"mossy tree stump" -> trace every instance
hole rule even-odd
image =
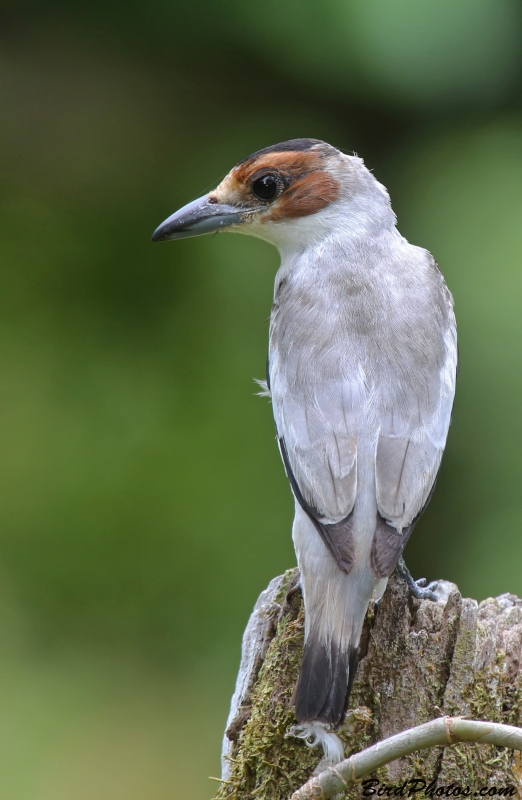
[[[347,756],[400,731],[444,714],[519,725],[521,721],[522,600],[509,594],[479,602],[463,598],[454,584],[438,581],[438,602],[411,599],[404,583],[394,575],[377,609],[369,605],[361,642],[361,656],[346,721],[339,732]],[[295,722],[292,699],[302,653],[304,613],[300,590],[293,591],[299,575],[295,569],[273,580],[259,598],[244,635],[242,661],[223,745],[223,782],[214,800],[285,800],[311,776],[321,759],[321,752],[286,734]],[[408,779],[419,778],[440,786],[452,784],[475,787],[515,786],[522,797],[522,765],[519,752],[487,745],[461,744],[414,753],[379,770],[375,777],[387,784],[399,785]],[[338,797],[360,797],[361,791],[358,786]]]

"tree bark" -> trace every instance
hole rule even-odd
[[[439,580],[437,591],[439,602],[412,599],[403,581],[393,574],[378,608],[371,604],[366,617],[360,648],[361,655],[346,721],[339,731],[347,757],[385,738],[443,715],[520,725],[521,719],[522,601],[509,593],[480,603],[463,598],[454,584]],[[287,800],[318,768],[321,752],[286,734],[295,722],[291,700],[302,656],[304,612],[300,590],[296,588],[298,570],[292,570],[273,580],[259,598],[244,635],[242,660],[223,744],[223,782],[214,800]],[[472,794],[482,788],[514,786],[522,797],[522,754],[504,747],[459,743],[410,754],[377,770],[375,777],[385,784],[400,785],[415,778],[441,786],[471,786]],[[352,788],[337,797],[361,797],[361,787]]]

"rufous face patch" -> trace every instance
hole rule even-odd
[[[335,150],[329,146],[318,143],[306,150],[261,151],[246,159],[235,167],[231,171],[209,196],[211,201],[236,205],[247,210],[260,211],[259,220],[265,222],[280,222],[313,214],[337,199],[339,192],[339,182],[328,169],[328,159]],[[267,197],[267,188],[271,184],[274,188],[274,197]]]

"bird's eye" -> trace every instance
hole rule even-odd
[[[279,190],[279,182],[274,175],[268,174],[257,179],[252,185],[252,190],[256,197],[262,200],[268,201],[274,199]]]

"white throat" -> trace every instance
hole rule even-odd
[[[319,247],[328,243],[334,247],[343,240],[346,244],[360,240],[368,240],[395,229],[396,218],[391,206],[388,192],[374,177],[359,157],[340,154],[331,158],[327,166],[341,184],[339,198],[316,213],[301,217],[274,222],[257,219],[236,230],[265,240],[277,247],[281,254],[283,261],[311,248]]]

